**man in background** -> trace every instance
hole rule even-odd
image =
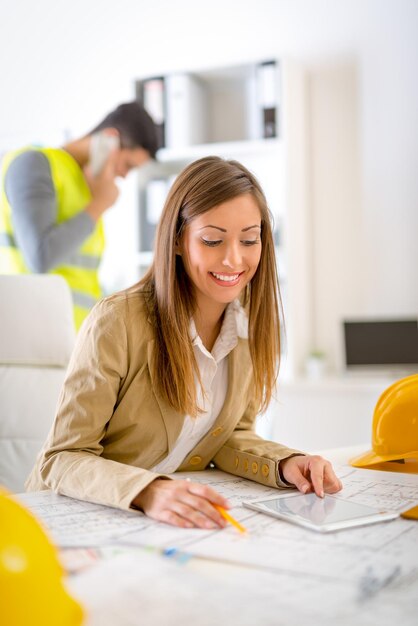
[[[106,116],[90,133],[59,148],[28,147],[5,154],[2,165],[2,185],[0,203],[0,274],[41,273],[53,273],[61,275],[67,280],[73,295],[75,321],[77,329],[92,306],[101,296],[98,269],[105,245],[102,218],[103,213],[115,203],[119,194],[115,178],[126,176],[129,171],[142,165],[155,156],[158,146],[156,126],[145,110],[136,101],[120,105]]]

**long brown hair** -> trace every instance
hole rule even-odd
[[[249,348],[252,361],[255,399],[260,410],[265,410],[269,404],[277,378],[280,356],[280,311],[281,305],[272,232],[271,217],[263,191],[253,174],[237,161],[210,156],[198,160],[186,167],[179,175],[172,186],[165,203],[156,233],[154,261],[139,285],[149,296],[149,302],[156,341],[153,377],[156,383],[158,393],[177,411],[194,416],[199,413],[196,396],[195,376],[200,381],[199,373],[189,333],[190,320],[195,310],[193,286],[185,271],[181,256],[176,254],[176,245],[180,240],[184,228],[196,217],[224,202],[243,194],[252,194],[261,212],[261,258],[256,272],[242,299],[249,313]]]

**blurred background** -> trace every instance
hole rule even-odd
[[[141,179],[135,174],[126,181],[117,205],[105,216],[108,245],[100,273],[106,293],[122,288],[136,280],[147,259],[141,254],[141,200],[149,182],[174,175],[187,161],[214,152],[237,158],[256,172],[264,186],[276,219],[278,250],[287,328],[282,388],[277,403],[263,422],[267,431],[291,445],[317,447],[369,440],[371,413],[379,392],[398,373],[362,370],[361,377],[348,378],[343,332],[343,320],[417,319],[418,306],[418,3],[414,0],[246,0],[234,1],[140,0],[74,0],[69,4],[58,0],[3,0],[0,16],[0,152],[32,142],[57,146],[90,130],[114,105],[136,98],[139,84],[148,78],[185,74],[203,83],[218,74],[249,96],[246,75],[263,62],[274,60],[281,81],[277,89],[278,132],[269,147],[252,136],[228,137],[228,98],[215,109],[220,120],[225,119],[225,142],[217,136],[213,146],[176,146],[161,152],[162,170],[151,170]],[[338,429],[328,441],[323,432],[335,429],[336,414],[343,415]],[[309,357],[320,357],[319,369],[309,369]],[[318,425],[323,437],[314,435],[312,423]],[[312,435],[301,438],[309,421]],[[274,421],[281,410],[280,427]]]

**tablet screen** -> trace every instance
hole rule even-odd
[[[317,526],[342,522],[378,514],[378,510],[368,506],[328,496],[320,498],[313,493],[309,494],[292,496],[257,502],[265,509],[291,518],[296,518],[305,520]]]

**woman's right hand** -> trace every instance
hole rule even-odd
[[[155,520],[186,528],[191,528],[195,527],[205,529],[224,528],[227,523],[218,511],[213,505],[218,505],[224,508],[230,508],[229,502],[214,490],[208,486],[186,480],[170,480],[157,478],[138,494],[132,502],[133,507],[141,509],[147,515]]]

